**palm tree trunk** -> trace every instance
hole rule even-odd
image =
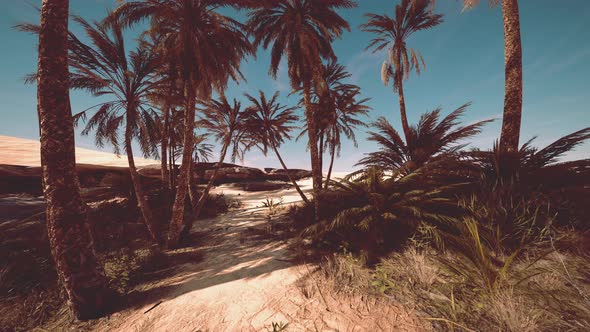
[[[313,185],[314,203],[314,217],[316,222],[318,221],[320,209],[319,195],[321,190],[322,174],[319,162],[318,147],[318,140],[316,126],[316,119],[311,104],[311,88],[310,86],[311,82],[305,80],[304,85],[304,101],[307,125],[311,159]]]
[[[75,147],[73,123],[69,98],[68,29],[69,0],[43,0],[41,12],[41,26],[39,35],[38,88],[38,107],[40,131],[41,155],[43,170],[44,195],[46,202],[47,229],[51,251],[60,281],[65,290],[73,313],[79,319],[89,319],[98,317],[105,313],[113,294],[109,289],[103,268],[95,254],[92,236],[89,230],[86,209],[80,195],[78,178],[75,166]]]
[[[194,179],[194,167],[195,165],[194,160],[191,166],[190,177],[188,191],[189,189],[189,197],[193,211],[194,213],[194,208],[197,206],[198,202],[198,194]],[[182,239],[182,234],[181,237]]]
[[[172,136],[170,137],[169,156],[169,163],[170,167],[169,174],[169,179],[170,187],[171,191],[176,188],[176,182],[175,184],[176,174],[176,166],[174,157],[175,153],[175,144],[174,137]]]
[[[132,128],[131,127],[132,120],[131,119],[131,111],[127,110],[127,115],[125,137],[125,148],[127,156],[131,178],[139,208],[152,240],[159,244],[158,232],[154,220],[152,212],[148,204],[142,184],[140,176],[137,171],[135,164],[131,142],[132,138],[131,133]]]
[[[288,177],[291,182],[292,183],[304,202],[309,205],[309,201],[305,195],[302,191],[297,183],[293,178],[288,169],[285,163],[279,153],[279,152],[274,143],[271,143],[272,147],[284,170],[285,170]]]
[[[161,174],[163,186],[166,192],[170,190],[170,182],[168,164],[168,159],[167,152],[168,148],[169,132],[169,124],[170,108],[167,101],[166,101],[163,108],[164,114],[164,123],[162,131],[161,144]]]
[[[319,150],[318,154],[319,162],[318,160],[320,171],[321,169],[322,177],[322,182],[323,180],[323,164],[324,144],[324,131],[322,130],[320,131],[319,144],[318,148]],[[320,187],[322,187],[322,184],[320,184]]]
[[[520,30],[520,24],[518,2],[517,0],[502,0],[502,8],[504,25],[505,47],[505,93],[502,129],[500,141],[500,149],[504,151],[513,152],[518,151],[522,109],[522,50]]]
[[[195,102],[195,90],[191,77],[185,83],[185,106],[184,129],[183,157],[180,171],[177,180],[177,185],[175,201],[172,210],[172,216],[169,231],[167,244],[169,248],[173,248],[177,246],[180,238],[180,234],[184,224],[184,216],[185,204],[189,181],[193,152],[194,142]]]
[[[325,189],[328,189],[332,171],[335,158],[336,146],[334,143],[331,147],[330,155],[330,163],[329,167],[325,184]]]
[[[395,54],[395,64],[396,72],[395,77],[399,98],[400,109],[401,119],[402,128],[404,133],[406,143],[410,135],[410,128],[408,122],[406,110],[404,94],[403,87],[403,73],[401,69],[401,49],[396,49]]]
[[[219,171],[224,161],[230,143],[228,139],[224,144],[220,153],[220,157],[215,169],[205,189],[201,195],[198,201],[195,205],[193,201],[195,200],[191,199],[193,214],[193,218],[186,218],[184,226],[181,232],[180,238],[186,237],[189,233],[192,227],[194,221],[199,217],[203,207],[208,197],[210,191],[217,177]],[[196,197],[196,194],[193,195]]]

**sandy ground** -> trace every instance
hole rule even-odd
[[[141,286],[137,291],[140,297],[148,299],[145,304],[113,315],[96,326],[97,331],[272,331],[272,323],[290,323],[285,331],[413,331],[421,329],[415,322],[411,313],[386,301],[368,300],[364,298],[342,298],[318,291],[319,284],[313,282],[314,278],[305,278],[315,267],[310,264],[294,265],[289,261],[290,256],[286,242],[257,236],[261,230],[268,230],[267,208],[261,208],[264,198],[282,199],[285,206],[296,203],[299,199],[294,189],[257,193],[247,193],[225,185],[215,188],[215,192],[224,193],[227,197],[240,200],[243,204],[240,208],[219,217],[201,221],[194,226],[192,232],[204,239],[198,248],[204,252],[204,259],[198,263],[182,265],[172,277]],[[306,192],[310,192],[311,180],[305,180],[300,182]],[[302,280],[306,280],[306,291],[302,291]]]
[[[268,218],[268,209],[262,206],[266,198],[282,203],[284,213],[289,205],[298,203],[300,198],[294,189],[265,192],[246,192],[230,185],[214,188],[213,193],[223,193],[227,198],[241,201],[241,207],[224,215],[195,223],[192,233],[196,241],[195,247],[183,250],[199,250],[204,259],[179,266],[165,278],[146,283],[137,288],[132,295],[142,303],[101,320],[93,328],[98,331],[168,331],[172,332],[197,331],[273,331],[272,323],[288,323],[287,331],[411,331],[422,330],[411,312],[385,299],[378,300],[361,297],[344,297],[332,294],[315,278],[309,276],[317,267],[310,264],[293,265],[287,243],[275,235]],[[0,135],[0,164],[39,166],[39,142]],[[4,215],[0,222],[5,222],[21,216],[16,213],[26,207],[42,210],[42,200],[12,196],[0,201],[0,211]],[[127,166],[127,159],[112,154],[76,148],[77,163],[111,166]],[[303,190],[309,194],[311,190],[311,179],[299,181]],[[137,166],[153,164],[158,162],[137,158]],[[344,173],[335,173],[334,178],[343,177]]]
[[[12,137],[0,135],[0,164],[28,166],[40,166],[40,141]],[[106,166],[128,167],[128,163],[125,155],[118,156],[107,152],[103,152],[80,148],[76,148],[76,160],[78,164],[90,164]],[[144,166],[152,164],[159,164],[158,161],[139,158],[135,157],[135,162],[137,166]]]

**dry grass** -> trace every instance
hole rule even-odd
[[[492,290],[484,288],[462,275],[450,272],[442,261],[452,262],[458,259],[453,253],[439,253],[434,250],[420,250],[410,246],[405,251],[389,255],[373,268],[366,268],[363,261],[349,254],[337,254],[321,263],[314,279],[308,278],[299,285],[306,298],[319,297],[319,289],[324,291],[323,297],[362,295],[371,298],[383,298],[414,312],[421,318],[423,324],[431,324],[432,329],[439,331],[585,331],[590,330],[590,302],[587,297],[590,292],[590,265],[587,258],[577,255],[554,252],[537,260],[533,254],[517,261],[502,283]]]

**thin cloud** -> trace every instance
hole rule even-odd
[[[383,50],[375,53],[366,50],[359,53],[352,58],[346,65],[347,69],[351,75],[350,80],[353,84],[359,84],[360,78],[366,74],[369,70],[374,69],[375,71],[374,75],[378,78],[381,62],[385,59],[386,51]]]

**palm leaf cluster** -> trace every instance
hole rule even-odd
[[[564,154],[572,150],[590,138],[590,126],[562,137],[545,147],[540,149],[533,146],[534,137],[521,146],[519,150],[515,152],[508,152],[502,151],[497,143],[489,151],[474,150],[470,153],[474,160],[482,170],[484,176],[488,181],[495,185],[501,182],[508,183],[520,180],[537,180],[538,183],[546,182],[547,178],[540,178],[535,176],[553,166],[553,169]]]
[[[433,160],[450,157],[458,157],[460,152],[466,145],[460,143],[479,133],[484,125],[494,120],[482,120],[462,127],[458,121],[470,104],[465,104],[440,120],[440,108],[422,115],[418,123],[410,128],[409,135],[405,141],[387,120],[381,116],[372,126],[378,130],[370,132],[368,140],[375,142],[381,147],[378,151],[370,153],[360,161],[359,165],[370,167],[378,167],[395,175],[406,175],[423,166]]]
[[[179,77],[186,81],[190,80],[196,90],[205,98],[211,95],[213,88],[222,91],[226,86],[229,79],[238,81],[244,78],[239,69],[242,61],[245,57],[253,54],[254,50],[245,35],[245,26],[237,20],[216,11],[219,7],[244,5],[241,1],[219,0],[150,0],[127,2],[118,7],[115,11],[110,20],[120,20],[123,24],[131,26],[145,19],[150,19],[150,33],[157,36],[159,48],[165,58],[173,60],[177,67]]]
[[[371,49],[376,52],[387,49],[387,57],[382,66],[382,70],[381,74],[383,83],[387,85],[392,78],[394,91],[398,91],[402,80],[407,79],[411,71],[415,70],[418,75],[425,67],[425,62],[420,52],[407,46],[406,41],[412,34],[418,31],[430,29],[438,25],[442,22],[442,15],[438,14],[433,14],[428,10],[429,0],[403,0],[395,9],[395,17],[390,17],[386,15],[372,14],[367,14],[368,22],[360,27],[365,31],[376,34],[376,38],[372,39],[367,49]]]
[[[259,91],[258,98],[246,93],[246,97],[251,104],[247,109],[248,117],[247,124],[250,128],[251,135],[255,138],[255,144],[266,156],[269,148],[278,148],[287,140],[292,138],[290,133],[298,127],[293,124],[299,123],[299,118],[296,114],[297,107],[288,107],[278,102],[279,94],[278,90],[269,100],[263,91]]]
[[[247,24],[250,34],[254,36],[253,43],[254,47],[271,48],[271,60],[269,72],[273,78],[276,78],[281,60],[285,56],[289,64],[289,77],[293,88],[299,88],[306,82],[317,80],[318,67],[322,59],[336,60],[336,56],[332,48],[331,43],[342,35],[343,30],[350,30],[348,22],[335,11],[339,9],[348,9],[356,7],[356,2],[349,0],[332,0],[328,1],[306,0],[277,0],[269,3],[249,13],[249,19]]]
[[[420,223],[425,222],[442,227],[453,222],[460,212],[454,196],[465,185],[460,183],[452,184],[435,184],[426,180],[427,167],[415,171],[411,174],[397,179],[387,176],[378,168],[367,168],[361,176],[349,177],[332,183],[332,189],[322,195],[322,200],[334,209],[328,215],[324,215],[324,221],[307,227],[303,234],[325,239],[346,245],[348,250],[363,250],[369,255],[378,256],[403,245],[408,238],[414,233]]]
[[[82,26],[92,45],[86,45],[70,33],[70,82],[71,88],[90,91],[94,96],[111,99],[79,113],[75,116],[76,123],[81,120],[87,122],[81,134],[87,135],[94,131],[96,145],[103,148],[106,142],[113,146],[116,152],[120,154],[120,129],[126,127],[130,138],[138,141],[144,156],[153,157],[159,155],[156,149],[158,142],[158,115],[149,102],[149,95],[160,83],[155,74],[160,62],[157,55],[141,45],[127,55],[121,25],[102,22],[89,23],[79,16],[73,19]]]
[[[240,102],[235,99],[230,102],[224,95],[219,98],[201,102],[202,106],[200,109],[202,114],[200,118],[197,122],[200,128],[204,129],[217,141],[221,143],[223,148],[229,149],[232,161],[237,158],[242,159],[245,153],[254,142],[248,138],[244,124],[247,118],[246,113]]]

